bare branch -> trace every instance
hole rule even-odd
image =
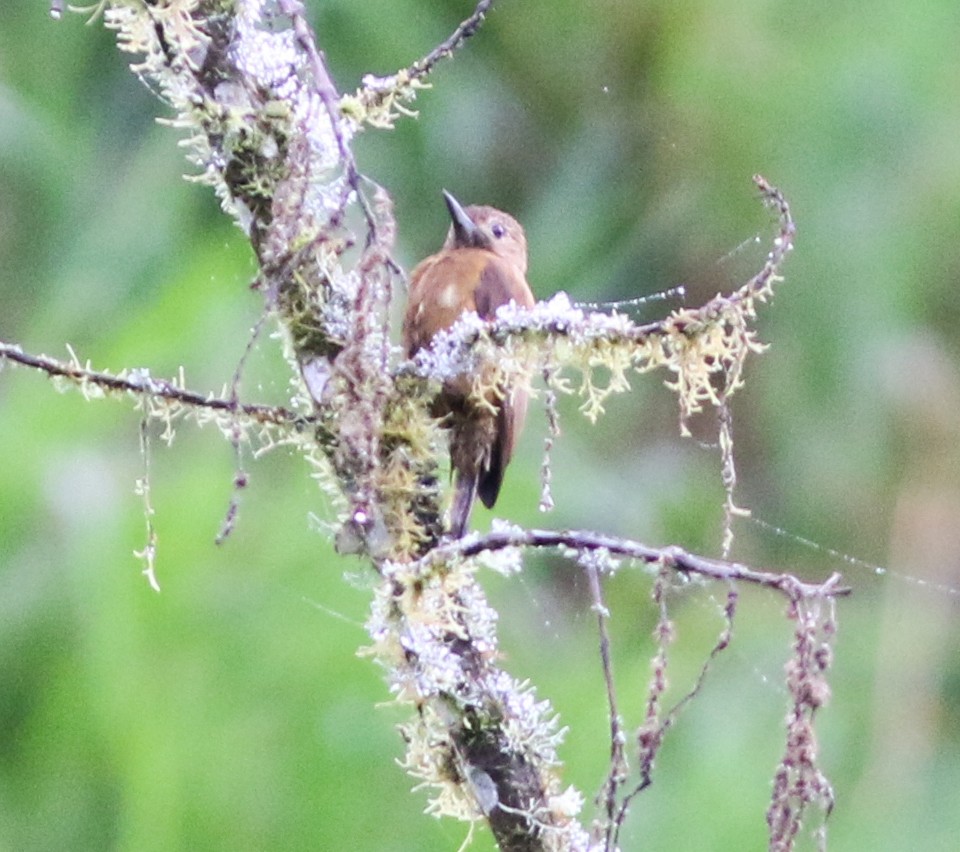
[[[407,73],[413,81],[425,77],[431,72],[438,61],[451,55],[463,45],[465,41],[476,33],[493,4],[493,0],[479,0],[472,14],[461,23],[448,38],[439,44],[421,59],[417,61],[409,68]]]
[[[806,583],[791,574],[759,570],[740,563],[710,558],[690,553],[676,546],[656,548],[631,540],[589,531],[557,531],[534,529],[509,528],[495,530],[486,534],[474,534],[462,539],[445,541],[416,563],[424,566],[446,562],[457,557],[471,557],[489,551],[496,551],[508,548],[564,548],[576,552],[603,551],[650,565],[661,565],[683,574],[691,574],[714,580],[745,582],[778,591],[792,601],[810,598],[826,598],[850,595],[852,588],[839,585],[840,575],[835,573],[821,584]]]

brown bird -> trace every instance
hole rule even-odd
[[[448,191],[443,193],[453,223],[441,251],[425,259],[413,270],[403,328],[403,345],[408,358],[429,345],[435,334],[452,326],[464,312],[475,311],[483,319],[492,320],[498,307],[513,302],[525,307],[533,307],[535,300],[526,280],[527,246],[523,229],[513,217],[487,205],[463,207]],[[461,376],[444,384],[432,413],[445,419],[450,431],[451,466],[455,482],[450,531],[457,539],[465,534],[476,495],[489,508],[494,505],[526,415],[527,389],[521,386],[501,387],[487,395],[486,400],[470,399],[471,376]]]

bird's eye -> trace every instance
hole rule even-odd
[[[502,224],[498,223],[494,223],[491,228],[491,232],[495,238],[502,238],[506,233],[506,228]]]

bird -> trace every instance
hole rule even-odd
[[[533,307],[536,301],[527,281],[527,241],[522,227],[511,215],[489,206],[462,206],[451,193],[442,191],[452,222],[442,249],[419,263],[411,273],[408,301],[402,328],[402,345],[408,358],[429,345],[436,334],[451,327],[465,312],[475,311],[482,320],[492,320],[498,308],[513,302],[525,308]],[[458,539],[465,536],[476,496],[488,509],[494,506],[526,416],[528,392],[522,380],[491,390],[484,399],[471,398],[472,376],[461,375],[444,383],[431,411],[449,429],[451,469],[454,485],[450,512],[449,535]]]

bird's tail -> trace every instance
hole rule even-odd
[[[470,474],[457,471],[455,475],[454,493],[451,508],[450,535],[455,538],[462,538],[467,531],[474,501],[476,497],[479,477],[476,473]]]

